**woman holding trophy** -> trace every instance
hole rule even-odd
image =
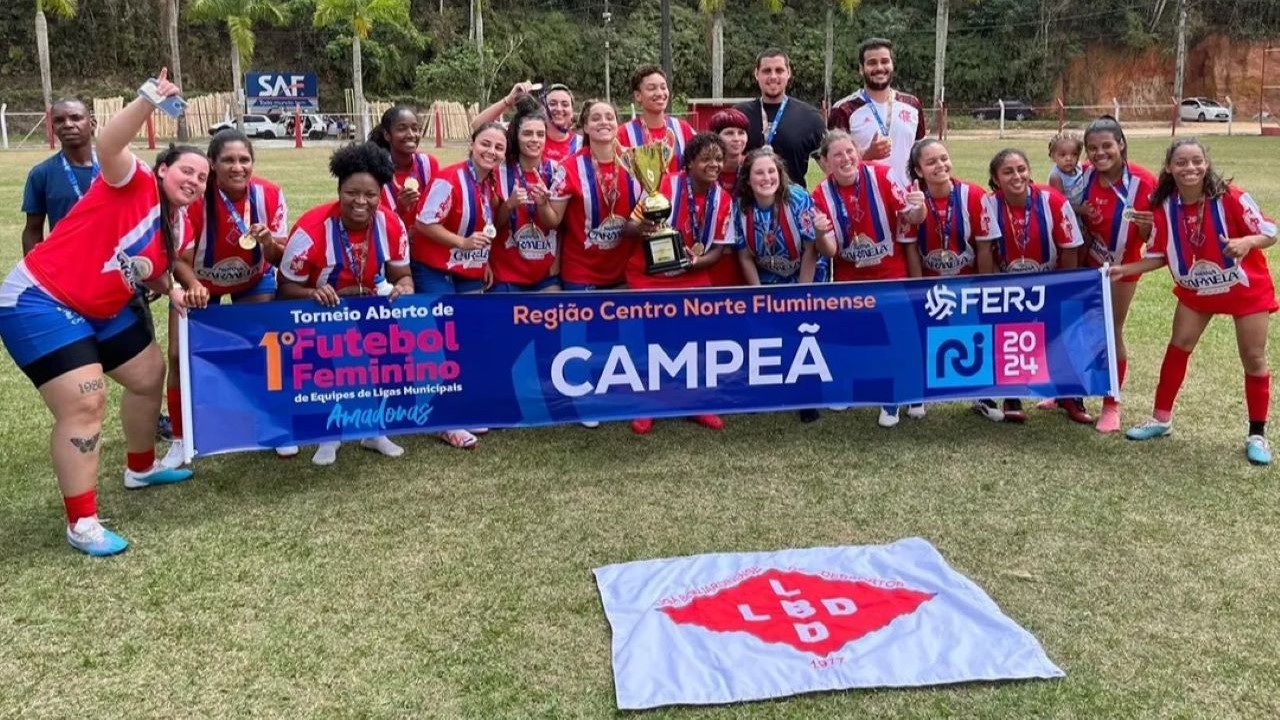
[[[709,287],[711,283],[709,269],[717,265],[731,239],[731,196],[717,184],[726,150],[724,142],[714,133],[700,133],[686,143],[682,164],[685,169],[677,174],[666,174],[670,151],[665,143],[653,143],[629,149],[624,156],[633,174],[647,193],[633,213],[639,235],[626,268],[627,286],[636,289],[664,289]],[[692,417],[692,421],[713,430],[724,429],[723,421],[717,415],[705,414]],[[644,435],[652,431],[653,419],[642,418],[631,421],[632,432]]]

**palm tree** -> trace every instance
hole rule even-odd
[[[36,15],[35,20],[39,67],[41,75],[43,98],[46,113],[50,112],[52,103],[52,96],[50,58],[48,43],[48,30],[45,12],[47,10],[56,17],[67,19],[74,17],[78,10],[78,0],[36,0]]]
[[[237,104],[236,115],[236,127],[243,132],[243,95],[241,66],[252,59],[255,38],[253,31],[254,23],[265,22],[275,25],[282,25],[289,19],[285,0],[191,0],[190,15],[193,19],[222,21],[226,23],[231,42],[231,67],[235,100]]]
[[[719,98],[723,96],[724,63],[723,54],[723,43],[724,11],[726,4],[726,0],[699,0],[699,11],[711,17],[712,23],[711,54],[712,88],[712,98]],[[764,0],[765,7],[771,12],[778,12],[783,7],[783,0]]]
[[[410,25],[409,0],[318,0],[314,16],[314,26],[319,27],[339,25],[352,33],[353,85],[355,108],[362,138],[367,137],[369,130],[364,110],[365,102],[363,93],[361,41],[369,37],[375,23],[392,23],[406,26]]]

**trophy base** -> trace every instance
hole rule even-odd
[[[644,236],[642,240],[644,247],[646,263],[646,274],[654,275],[687,269],[691,265],[680,232],[672,228],[664,228],[652,234]]]

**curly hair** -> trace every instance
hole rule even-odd
[[[394,176],[394,168],[390,154],[386,150],[372,142],[347,144],[334,151],[329,161],[329,172],[337,179],[340,187],[351,176],[361,173],[369,173],[381,186],[391,182]]]
[[[645,78],[657,74],[663,77],[664,81],[668,80],[666,74],[660,66],[655,64],[645,64],[638,67],[631,77],[630,82],[630,88],[633,93],[639,90]]]
[[[691,167],[692,163],[709,147],[719,147],[722,157],[727,154],[727,147],[718,134],[710,132],[701,132],[694,135],[686,144],[681,160],[681,168],[687,170]]]
[[[1060,144],[1067,143],[1072,143],[1075,147],[1075,154],[1079,155],[1084,152],[1084,141],[1080,134],[1070,130],[1064,130],[1054,135],[1048,142],[1048,152],[1051,159]]]

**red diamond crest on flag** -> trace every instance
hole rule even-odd
[[[770,570],[710,595],[697,598],[686,605],[661,608],[675,623],[696,625],[717,632],[746,632],[768,643],[783,643],[801,651],[825,657],[849,643],[886,626],[898,617],[913,613],[935,594],[900,588],[884,588],[862,581],[829,579],[801,572]]]

